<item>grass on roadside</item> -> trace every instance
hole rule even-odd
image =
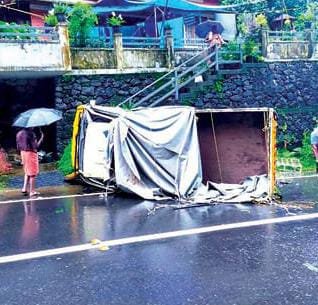
[[[0,175],[0,192],[4,190],[7,186],[8,180],[8,176],[6,175]]]

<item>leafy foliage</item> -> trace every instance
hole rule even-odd
[[[314,28],[318,28],[318,3],[309,3],[305,11],[299,15],[295,23],[296,29],[299,30],[303,30],[307,27],[310,26]]]
[[[58,162],[57,166],[58,170],[64,174],[65,175],[71,174],[74,170],[72,164],[71,152],[72,146],[71,141],[65,148],[62,155],[61,159]]]
[[[263,61],[263,57],[261,55],[260,47],[254,39],[249,38],[244,42],[242,47],[243,51],[243,56],[245,61],[259,62]]]
[[[54,13],[55,14],[66,14],[69,8],[69,6],[62,3],[56,3],[53,5]]]
[[[246,0],[221,0],[221,4],[224,5],[236,5],[234,10],[240,13],[248,11],[249,12],[257,12],[262,11],[268,7],[267,2],[269,1],[265,0],[254,1]]]
[[[218,96],[218,97],[222,99],[223,97],[224,85],[224,81],[223,77],[221,77],[215,81],[213,85],[213,89]]]
[[[247,26],[245,21],[244,14],[239,14],[237,17],[237,29],[242,35],[246,35],[247,34],[249,29],[248,30],[248,26]]]
[[[0,175],[0,191],[6,188],[8,180],[8,176],[6,175]]]
[[[291,158],[295,157],[295,154],[297,154],[293,151],[291,151],[285,148],[279,148],[277,151],[277,157],[280,158]]]
[[[112,12],[112,14],[107,20],[108,25],[111,26],[120,26],[125,23],[125,21],[121,15],[120,13],[118,16],[117,16],[115,12]]]
[[[13,40],[17,40],[21,39],[26,40],[31,38],[30,36],[26,35],[19,35],[22,34],[29,33],[33,31],[33,29],[27,24],[18,25],[14,22],[10,23],[5,22],[0,20],[0,27],[1,25],[0,31],[1,35],[1,39],[2,38]],[[14,34],[16,35],[11,35]]]
[[[238,12],[237,19],[237,28],[244,41],[248,38],[253,38],[256,42],[260,42],[260,36],[253,35],[261,28],[267,27],[274,19],[283,14],[287,14],[297,19],[294,20],[288,19],[284,21],[282,29],[286,31],[289,31],[295,28],[297,30],[303,30],[310,27],[314,29],[318,27],[318,5],[317,1],[297,0],[265,0],[267,1],[260,0],[256,1],[252,0],[221,0],[221,4],[226,5],[234,5],[233,9]]]
[[[53,27],[57,25],[58,23],[57,17],[55,15],[51,14],[48,15],[47,14],[44,18],[44,22],[49,26],[52,26]]]
[[[296,148],[292,150],[290,150],[286,148],[282,148],[278,149],[278,158],[297,158],[299,159],[303,169],[303,171],[311,171],[315,170],[316,164],[316,163],[312,150],[310,142],[310,131],[309,133],[308,131],[304,133],[301,146]]]
[[[127,102],[123,104],[122,103],[121,108],[127,111],[129,111],[133,109],[134,107],[134,106],[133,102]]]
[[[302,141],[302,145],[299,150],[299,154],[300,160],[303,166],[303,168],[308,169],[314,169],[316,165],[316,163],[311,146],[310,139],[310,131],[309,133],[308,131],[304,133]]]
[[[263,12],[271,19],[278,14],[283,13],[287,13],[295,17],[299,16],[305,9],[307,5],[307,0],[283,0],[285,1],[277,0],[261,0],[257,1],[253,0],[221,0],[221,5],[240,5],[235,7],[235,10],[240,13],[247,12]]]
[[[237,43],[238,42],[234,40],[229,42],[223,46],[222,47],[222,51],[226,51],[226,53],[222,53],[221,55],[223,60],[238,60],[240,59],[240,55],[237,53],[240,49],[239,48],[239,44]]]
[[[74,46],[84,46],[86,38],[89,37],[89,34],[92,28],[98,22],[97,16],[93,11],[91,6],[87,4],[83,3],[76,3],[70,12],[68,20],[69,22],[68,26],[70,37],[71,44]]]
[[[268,22],[266,16],[263,14],[258,14],[255,19],[256,24],[261,27],[265,28],[268,27]]]

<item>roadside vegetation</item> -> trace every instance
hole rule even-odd
[[[72,146],[71,141],[65,148],[61,157],[57,164],[57,167],[60,172],[65,176],[72,173],[74,170],[72,164],[71,152]]]
[[[12,167],[11,165],[8,161],[6,151],[5,153],[4,149],[0,148],[0,192],[7,186],[8,178],[8,174],[12,171]]]
[[[316,170],[316,163],[312,150],[310,142],[310,132],[306,131],[303,136],[302,142],[301,146],[293,148],[287,146],[279,148],[278,151],[278,159],[288,159],[295,158],[299,160],[302,167],[302,172],[312,172]],[[276,170],[280,171],[283,169],[279,166]]]

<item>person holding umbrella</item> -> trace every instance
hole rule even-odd
[[[217,32],[216,27],[212,27],[212,31],[209,31],[205,40],[209,45],[209,47],[215,48],[214,47],[220,48],[225,42],[220,34]]]
[[[22,189],[22,193],[26,195],[28,194],[28,188],[30,197],[34,197],[40,194],[35,191],[35,179],[39,172],[39,160],[37,151],[43,140],[44,136],[40,128],[40,137],[38,140],[34,131],[34,127],[45,126],[54,123],[62,118],[61,112],[50,108],[35,108],[22,113],[15,119],[13,126],[22,127],[22,129],[17,133],[16,138],[17,148],[20,152],[24,171],[24,183]]]
[[[24,173],[24,183],[22,189],[22,193],[26,195],[28,194],[28,187],[29,189],[29,194],[31,198],[35,196],[40,194],[35,191],[35,179],[39,172],[39,162],[38,155],[37,151],[42,142],[44,138],[43,132],[40,129],[40,134],[41,134],[39,139],[37,139],[33,128],[23,128],[18,132],[16,136],[17,150],[20,151],[21,157]]]

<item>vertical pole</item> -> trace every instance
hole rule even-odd
[[[243,55],[242,46],[240,42],[239,46],[240,58],[240,65],[244,64],[243,63]]]
[[[157,9],[158,8],[154,7],[154,11],[155,23],[155,36],[158,37],[157,22]]]
[[[175,87],[175,100],[178,101],[179,99],[179,95],[178,88],[179,90],[178,85],[178,72],[177,70],[179,69],[175,69],[174,73]]]
[[[216,66],[216,72],[220,71],[219,70],[219,58],[218,49],[216,46],[215,50],[215,54]]]

